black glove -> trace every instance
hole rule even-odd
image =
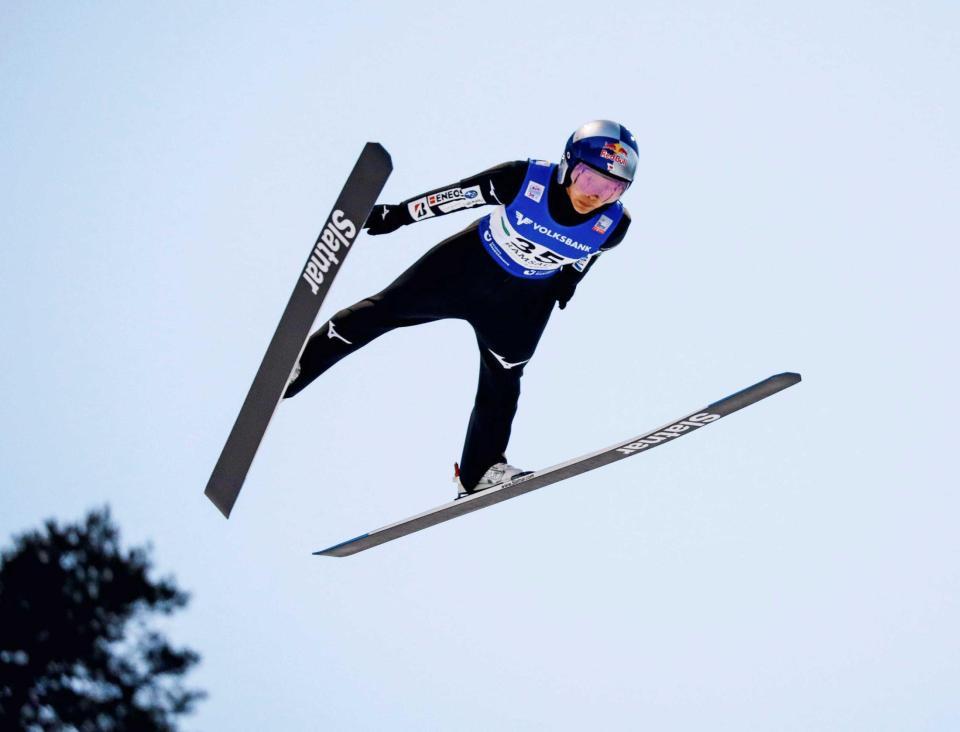
[[[554,295],[561,310],[563,310],[573,298],[573,293],[577,291],[577,282],[569,282],[558,288]]]
[[[409,215],[405,207],[401,205],[377,204],[372,211],[363,227],[370,235],[378,235],[390,233],[410,222]]]
[[[569,275],[566,267],[554,276],[553,296],[562,311],[566,307],[568,302],[573,298],[573,293],[577,291],[577,285],[580,284],[580,278]]]

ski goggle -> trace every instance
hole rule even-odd
[[[582,162],[578,162],[573,169],[571,176],[571,185],[576,186],[577,190],[584,195],[595,195],[601,200],[605,201],[614,200],[620,197],[628,186],[628,182],[607,176]]]

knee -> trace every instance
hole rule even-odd
[[[373,314],[376,308],[375,304],[372,300],[366,299],[358,302],[335,313],[329,320],[335,321],[339,324],[346,323],[352,321],[361,321]]]
[[[355,339],[361,340],[363,335],[371,330],[375,330],[378,323],[380,309],[373,300],[365,299],[339,311],[331,317],[322,334],[329,339],[337,339],[351,345]]]
[[[508,415],[515,414],[521,391],[519,375],[515,377],[503,378],[481,379],[476,399],[476,406],[484,411]]]

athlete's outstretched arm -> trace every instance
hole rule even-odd
[[[516,196],[525,177],[528,161],[514,161],[498,165],[453,184],[423,193],[398,204],[377,204],[363,227],[372,235],[389,233],[405,225],[436,216],[440,216],[459,210],[490,204],[497,205],[509,203]]]

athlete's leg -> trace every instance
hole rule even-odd
[[[489,467],[504,460],[520,393],[520,382],[526,363],[531,359],[548,320],[554,303],[552,297],[530,301],[518,311],[512,311],[512,317],[495,319],[482,318],[474,322],[481,358],[478,388],[468,427],[460,465],[460,480],[468,490],[474,487]]]
[[[375,296],[361,301],[337,313],[309,338],[299,361],[300,373],[287,389],[283,398],[295,396],[314,380],[340,360],[392,329],[427,322],[431,318],[417,318],[407,317],[403,310],[382,306]]]
[[[384,290],[337,313],[310,337],[300,359],[300,373],[284,393],[285,398],[294,396],[337,362],[390,330],[449,317],[461,317],[459,304],[468,288],[462,281],[466,271],[464,265],[464,252],[478,248],[474,241],[476,233],[468,240],[462,231],[435,246]]]

